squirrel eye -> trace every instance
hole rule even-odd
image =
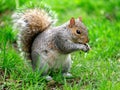
[[[80,30],[76,30],[77,35],[78,34],[81,34]]]

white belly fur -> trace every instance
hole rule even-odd
[[[49,67],[49,68],[58,69],[62,67],[65,63],[69,55],[70,58],[70,54],[61,54],[57,52],[53,51],[50,51],[46,56],[46,54],[42,54],[43,59],[48,63]]]

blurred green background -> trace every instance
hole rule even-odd
[[[19,52],[16,51],[14,47],[15,46],[16,36],[16,32],[13,32],[12,27],[11,19],[11,15],[15,12],[16,9],[22,6],[23,6],[30,1],[36,5],[36,4],[40,4],[41,0],[0,0],[0,89],[3,90],[7,89],[10,90],[22,90],[20,89],[27,90],[44,90],[42,89],[49,90],[55,89],[60,90],[120,90],[120,0],[60,0],[42,0],[42,2],[50,6],[52,10],[56,12],[58,16],[58,20],[57,25],[61,25],[63,23],[67,21],[72,17],[78,18],[80,15],[83,19],[83,21],[87,27],[89,31],[89,35],[90,41],[89,43],[91,47],[92,48],[90,52],[86,53],[80,52],[76,52],[72,53],[72,57],[73,63],[71,71],[74,77],[73,79],[66,79],[62,77],[60,73],[54,73],[53,79],[57,82],[52,84],[48,83],[41,77],[39,72],[32,72],[32,70],[30,66],[26,64],[24,60],[20,57]]]

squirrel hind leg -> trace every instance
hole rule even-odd
[[[40,71],[41,75],[43,76],[47,75],[49,68],[49,66],[47,62],[41,58],[41,57],[37,52],[33,51],[31,54],[32,60],[32,64],[33,70],[37,70]]]
[[[70,53],[67,57],[67,58],[64,63],[62,67],[62,73],[68,73],[70,70],[72,61],[71,60],[71,56]]]
[[[70,71],[72,60],[71,61],[71,56],[70,53],[67,57],[67,59],[66,59],[64,64],[62,68],[64,69],[62,69],[63,77],[67,78],[71,78],[72,76],[72,74],[68,72],[70,72]]]

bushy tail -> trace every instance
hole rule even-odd
[[[17,12],[12,15],[13,23],[13,27],[14,29],[19,31],[18,36],[18,47],[20,51],[24,53],[25,56],[26,54],[28,58],[29,57],[31,52],[31,46],[33,42],[33,41],[37,35],[51,26],[51,24],[53,24],[56,20],[53,19],[53,17],[51,17],[50,13],[45,11],[46,10],[35,8],[33,9],[29,9],[25,10],[22,12]]]

